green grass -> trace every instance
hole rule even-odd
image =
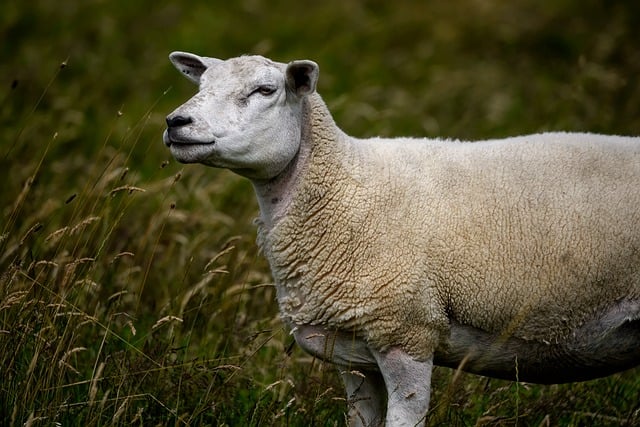
[[[475,139],[549,130],[569,130],[640,135],[640,31],[638,2],[553,1],[366,2],[201,1],[182,4],[144,1],[24,2],[9,0],[0,15],[0,209],[0,425],[343,425],[346,404],[334,369],[300,352],[280,322],[268,268],[255,246],[253,219],[258,213],[250,183],[228,172],[175,163],[161,142],[164,116],[196,91],[167,62],[171,50],[185,50],[221,58],[255,52],[283,61],[307,57],[321,64],[320,90],[341,126],[353,135],[415,135]],[[640,421],[640,373],[638,369],[591,382],[551,386],[537,386],[488,379],[436,367],[429,425],[637,425]]]

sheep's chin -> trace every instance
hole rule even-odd
[[[196,143],[188,144],[174,143],[170,145],[170,150],[174,158],[181,163],[207,163],[207,160],[211,159],[214,149],[214,143]]]

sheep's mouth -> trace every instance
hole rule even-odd
[[[212,145],[216,143],[216,139],[206,140],[201,140],[189,138],[182,137],[174,131],[173,132],[171,128],[164,132],[163,138],[164,142],[167,147],[178,146],[191,146],[208,145]]]
[[[166,144],[169,146],[186,146],[184,147],[193,146],[200,146],[213,145],[217,142],[215,140],[207,141],[182,140],[168,140],[170,141]]]

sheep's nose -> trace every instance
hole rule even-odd
[[[176,116],[170,116],[166,118],[167,127],[172,128],[184,126],[189,124],[193,121],[191,117],[186,117],[178,115]]]

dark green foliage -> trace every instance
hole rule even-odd
[[[259,53],[281,61],[308,58],[321,64],[319,89],[341,126],[354,136],[403,135],[476,139],[548,130],[568,130],[640,135],[640,3],[555,0],[551,2],[460,1],[456,2],[356,1],[292,2],[262,0],[169,2],[8,0],[0,12],[0,210],[0,425],[344,425],[346,404],[334,369],[300,352],[279,320],[267,265],[257,252],[252,221],[258,212],[250,183],[228,172],[174,163],[161,141],[165,115],[196,91],[166,60],[170,50],[184,50],[223,58],[248,53]],[[429,425],[637,425],[640,421],[638,369],[597,381],[554,386],[536,386],[488,379],[436,368]]]

